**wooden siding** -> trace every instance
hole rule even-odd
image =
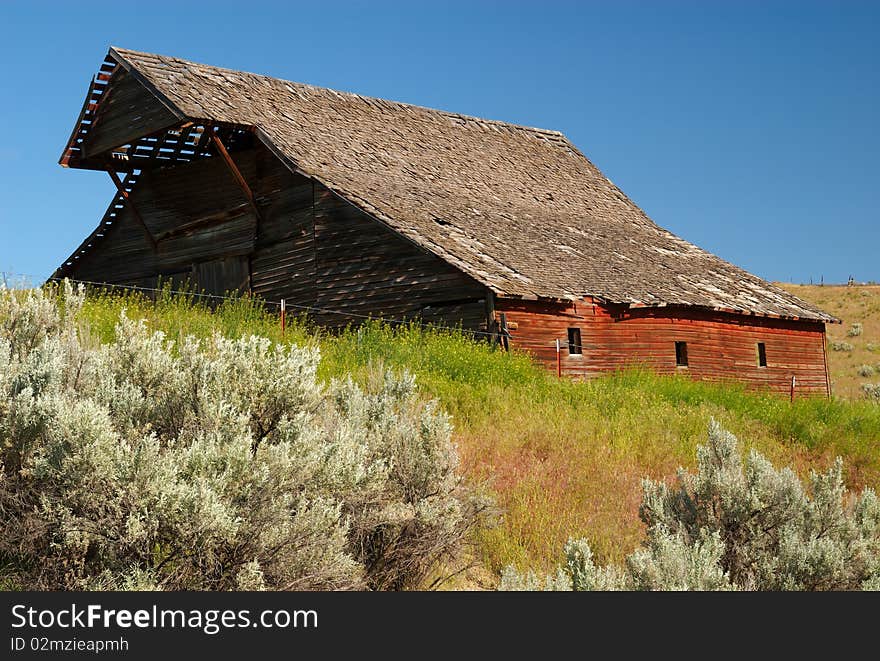
[[[154,286],[158,268],[156,256],[142,228],[126,205],[119,204],[116,209],[116,216],[111,226],[105,230],[105,237],[86,254],[74,263],[70,270],[70,276],[74,279],[95,282],[144,286]]]
[[[292,172],[262,145],[230,154],[253,192],[260,222],[221,158],[211,158],[144,171],[130,198],[159,245],[156,253],[126,205],[117,209],[119,219],[103,240],[72,268],[75,279],[153,287],[159,276],[180,282],[186,279],[211,294],[247,289],[268,300],[287,299],[293,312],[301,306],[339,311],[314,315],[318,322],[332,327],[361,322],[364,316],[400,319],[417,317],[427,322],[481,330],[487,326],[486,288],[435,256],[414,245],[312,180]]]
[[[205,293],[213,295],[223,295],[231,291],[242,293],[250,289],[249,262],[247,256],[230,256],[197,263],[194,267],[194,279]]]
[[[156,252],[126,203],[117,208],[117,220],[101,242],[76,264],[72,272],[74,278],[91,281],[130,284],[156,280],[158,276],[180,280],[187,274],[192,283],[216,293],[226,289],[235,290],[241,287],[241,268],[236,258],[218,262],[217,259],[246,256],[253,252],[256,221],[253,211],[220,159],[207,159],[142,172],[137,185],[131,193],[131,200],[150,232],[157,241]],[[255,170],[255,156],[251,151],[236,154],[237,165],[252,176]],[[216,272],[224,265],[232,269],[225,278]],[[215,262],[212,267],[199,268],[202,262]],[[206,280],[200,283],[199,275]]]
[[[510,328],[512,346],[523,346],[550,369],[556,369],[555,338],[563,343],[561,366],[564,375],[579,377],[595,376],[626,367],[641,365],[661,373],[682,373],[694,378],[717,381],[733,378],[753,386],[788,393],[792,376],[796,377],[796,393],[828,394],[825,355],[825,333],[823,323],[710,312],[692,308],[642,308],[628,309],[623,306],[606,306],[588,301],[564,304],[498,299],[495,304],[497,318],[504,313]],[[582,341],[582,355],[571,355],[565,346],[569,327],[580,328]],[[688,367],[676,367],[675,342],[687,342]],[[759,367],[757,349],[758,342],[765,343],[767,367]]]
[[[277,301],[284,298],[297,305],[312,306],[315,300],[315,263],[313,206],[314,188],[311,180],[291,172],[268,150],[260,148],[257,153],[256,180],[248,180],[261,211],[261,217],[256,248],[251,258],[252,291],[265,299]]]
[[[360,315],[389,318],[422,317],[429,321],[445,325],[461,321],[464,327],[472,329],[486,328],[486,288],[444,261],[416,246],[323,187],[315,186],[316,306]],[[318,316],[321,323],[334,326],[358,322],[360,317],[330,314]]]
[[[98,106],[94,122],[89,128],[88,135],[83,146],[83,157],[87,158],[128,143],[137,138],[148,135],[178,123],[179,119],[150,92],[130,74],[120,68],[113,76],[104,93],[107,98],[102,98]]]

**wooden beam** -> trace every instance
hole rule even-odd
[[[158,245],[156,240],[150,231],[139,212],[134,205],[127,190],[125,188],[123,183],[119,178],[116,172],[111,167],[107,167],[107,171],[133,215],[140,225],[148,238],[153,248],[154,253],[158,252]]]
[[[255,214],[254,233],[254,240],[256,244],[258,226],[262,219],[253,194],[245,179],[237,167],[220,139],[213,131],[212,127],[206,127],[206,130],[210,132],[211,139],[217,151],[223,159],[247,199]]]
[[[243,215],[247,212],[248,205],[245,202],[235,207],[182,224],[178,225],[173,228],[162,233],[157,236],[157,241],[163,241],[192,231],[213,224],[219,224],[227,222]]]

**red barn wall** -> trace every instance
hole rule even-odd
[[[796,393],[829,395],[826,366],[824,325],[820,322],[786,320],[683,308],[628,308],[584,301],[558,304],[542,302],[498,299],[495,304],[497,320],[504,313],[510,330],[511,345],[528,350],[549,368],[556,370],[555,338],[562,342],[561,369],[565,376],[590,377],[627,367],[641,365],[660,373],[685,373],[693,378],[717,381],[734,379],[754,386],[789,393],[792,375],[796,377]],[[570,355],[566,347],[568,330],[572,327],[580,328],[583,354]],[[675,342],[687,342],[688,367],[676,367]],[[765,344],[767,367],[758,366],[757,345],[760,341]]]

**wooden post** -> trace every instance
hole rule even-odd
[[[281,331],[282,337],[284,337],[286,325],[286,303],[283,297],[280,302],[280,313]]]
[[[249,186],[220,139],[209,126],[206,130],[210,132],[211,139],[218,153],[226,164],[228,168],[244,194],[255,215],[254,221],[254,236],[255,242],[257,237],[257,229],[262,219],[253,194]]]
[[[557,377],[561,378],[561,349],[560,340],[556,338],[555,343],[556,353],[556,357]]]
[[[111,167],[107,167],[107,171],[122,198],[150,241],[154,252],[158,252],[158,245],[156,239],[149,230],[145,222],[131,200],[128,192],[125,188],[123,183],[119,178],[116,172]]]
[[[832,389],[828,366],[827,334],[823,331],[823,362],[826,384],[826,397],[831,400],[832,397]]]
[[[795,398],[796,380],[796,376],[792,374],[791,378],[790,393],[790,402],[794,403],[793,402]]]

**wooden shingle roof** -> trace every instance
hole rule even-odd
[[[833,321],[832,317],[783,290],[660,228],[559,132],[512,125],[189,62],[180,59],[115,48],[109,53],[179,115],[196,120],[248,126],[291,167],[323,184],[396,231],[480,281],[500,296],[567,299],[591,296],[608,302],[644,306],[682,305],[778,317]]]

